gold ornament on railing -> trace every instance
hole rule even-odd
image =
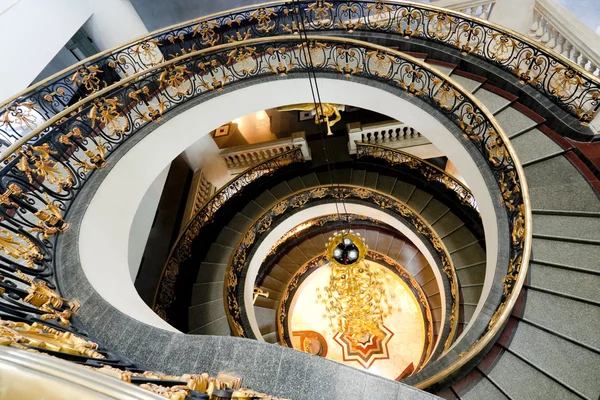
[[[103,355],[97,352],[98,346],[96,343],[88,341],[74,334],[57,330],[37,323],[29,324],[22,322],[9,321],[0,319],[0,345],[4,345],[26,350],[31,349],[45,349],[57,352],[74,355],[83,356],[99,359],[105,358]]]
[[[390,297],[386,290],[385,279],[379,270],[371,267],[364,259],[367,249],[363,238],[349,230],[334,233],[327,243],[326,256],[331,266],[331,273],[329,283],[316,298],[325,305],[331,329],[342,333],[350,340],[355,343],[364,343],[372,337],[381,334],[384,319],[394,311],[390,303]]]

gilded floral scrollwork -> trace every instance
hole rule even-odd
[[[35,110],[39,107],[31,102],[20,102],[22,103],[17,103],[6,108],[4,112],[0,117],[0,128],[4,127],[5,128],[16,125],[23,131],[31,131],[37,127],[37,118],[34,114]]]
[[[92,65],[80,68],[71,76],[71,80],[74,86],[82,84],[87,91],[93,93],[107,86],[106,82],[101,80],[98,74],[103,72],[98,65]]]
[[[257,30],[263,33],[267,33],[275,29],[276,25],[272,18],[278,14],[271,8],[260,7],[256,10],[250,13],[249,21],[257,21],[257,25],[256,30]]]
[[[201,38],[201,44],[207,47],[211,47],[215,45],[220,39],[220,35],[214,31],[221,27],[215,21],[203,21],[194,27],[192,33],[192,38],[199,34]]]
[[[36,179],[47,180],[50,184],[54,184],[58,187],[58,191],[70,188],[73,182],[72,177],[69,171],[65,169],[59,169],[59,164],[50,157],[59,153],[52,149],[47,142],[42,145],[38,146],[25,146],[20,151],[21,155],[18,160],[17,168],[27,176],[29,183],[33,184]]]

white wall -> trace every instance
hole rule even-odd
[[[534,0],[497,0],[491,12],[489,20],[497,24],[507,27],[525,35],[528,35],[531,26],[533,22],[534,11]]]
[[[89,6],[93,13],[92,17],[84,24],[84,29],[92,39],[100,51],[103,51],[123,44],[140,36],[145,35],[148,31],[129,0],[88,0]]]
[[[128,261],[131,280],[134,282],[137,275],[152,225],[168,174],[170,167],[170,163],[156,178],[146,192],[134,216],[129,235],[129,244]]]
[[[210,134],[206,134],[187,148],[183,153],[183,157],[187,164],[194,172],[199,169],[202,169],[205,178],[217,188],[221,187],[231,179],[231,175],[225,161],[219,156],[221,151]]]
[[[240,116],[286,104],[312,102],[311,91],[304,78],[272,81],[247,87],[216,97],[186,111],[160,126],[124,155],[101,184],[85,212],[80,232],[79,248],[82,267],[89,281],[103,298],[121,311],[138,320],[159,327],[173,329],[147,306],[138,295],[129,277],[128,254],[129,232],[136,212],[149,186],[172,160],[202,136],[227,122]],[[484,300],[489,291],[496,263],[498,235],[496,213],[484,180],[476,164],[457,138],[429,113],[386,91],[347,80],[318,79],[322,101],[346,104],[376,111],[406,123],[422,133],[436,146],[443,149],[448,157],[462,173],[477,199],[483,220],[486,240],[488,270],[482,296]],[[97,248],[112,249],[98,257]],[[484,303],[480,303],[474,314],[479,312]]]
[[[91,15],[92,11],[87,1],[61,0],[20,0],[14,4],[6,3],[0,10],[0,53],[2,60],[0,64],[0,101],[5,100],[23,90],[31,83]]]

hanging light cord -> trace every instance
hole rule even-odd
[[[329,149],[326,137],[322,128],[324,114],[317,79],[316,73],[310,50],[310,41],[307,34],[304,23],[305,19],[304,14],[304,10],[299,0],[293,0],[291,4],[296,4],[298,11],[300,20],[298,23],[298,28],[300,36],[304,41],[304,48],[305,56],[308,62],[307,72],[309,80],[313,102],[319,123],[317,124],[322,146],[325,156],[326,165],[331,186],[336,188],[341,195],[341,185],[333,178],[337,176],[335,166],[330,160]],[[340,200],[346,218],[348,214],[343,197],[340,196]],[[336,210],[340,223],[342,220],[342,215],[339,209],[338,202],[335,202]],[[294,19],[294,13],[292,13],[292,19]]]

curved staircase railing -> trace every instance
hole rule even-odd
[[[57,114],[2,157],[4,165],[0,175],[0,183],[5,202],[1,210],[5,218],[0,223],[3,229],[14,232],[11,239],[5,235],[5,241],[23,237],[18,252],[7,252],[14,262],[37,265],[43,262],[51,265],[54,251],[52,236],[65,230],[64,214],[92,172],[105,167],[107,160],[117,147],[150,123],[161,118],[171,110],[202,94],[225,89],[235,82],[283,73],[305,72],[307,67],[303,43],[298,37],[279,37],[262,40],[249,40],[183,55],[131,76],[97,92]],[[523,172],[513,149],[495,120],[476,99],[446,76],[411,57],[399,52],[353,40],[346,40],[329,37],[311,37],[308,51],[314,52],[312,60],[318,72],[373,79],[403,90],[442,111],[461,129],[483,155],[497,180],[508,216],[512,235],[511,263],[505,279],[505,295],[483,336],[455,362],[426,381],[420,383],[418,387],[425,387],[448,376],[480,352],[502,327],[513,306],[526,274],[531,242],[531,214]],[[28,139],[37,136],[47,128],[51,128],[33,144],[20,146]],[[166,275],[170,280],[177,270],[167,270]],[[185,243],[194,235],[185,233]]]
[[[331,201],[360,202],[396,215],[401,219],[432,248],[432,253],[439,261],[442,270],[449,283],[451,304],[447,305],[451,310],[449,320],[449,327],[444,329],[447,334],[446,341],[441,345],[446,351],[453,342],[458,322],[458,309],[460,304],[458,282],[453,262],[443,242],[432,227],[415,211],[407,205],[387,194],[371,189],[345,184],[324,185],[298,191],[282,199],[266,210],[255,220],[247,231],[241,236],[228,264],[225,282],[226,308],[231,330],[235,336],[255,338],[255,334],[247,322],[244,310],[244,283],[248,278],[245,273],[252,258],[253,251],[266,233],[285,218],[285,213],[309,207],[313,205]],[[278,325],[282,325],[284,316],[280,315],[282,319],[278,319]]]
[[[404,164],[429,181],[434,181],[443,185],[449,190],[454,192],[459,199],[461,203],[479,213],[479,208],[474,196],[468,187],[467,187],[457,179],[450,174],[427,161],[403,151],[383,146],[359,142],[357,140],[356,145],[357,150],[356,155],[358,159],[365,157],[381,158],[391,165]]]
[[[21,145],[35,138],[58,120],[55,116],[79,101],[92,96],[113,84],[126,81],[134,75],[150,71],[166,61],[204,49],[254,38],[269,37],[297,32],[300,25],[311,31],[325,31],[350,33],[356,31],[380,32],[442,44],[482,58],[517,76],[523,84],[531,85],[584,124],[590,123],[600,109],[600,79],[569,59],[522,34],[472,16],[431,6],[406,2],[341,1],[331,2],[319,0],[314,1],[273,2],[236,9],[190,21],[163,29],[113,49],[100,53],[54,75],[4,102],[0,107],[0,150],[9,154]]]
[[[167,316],[167,310],[175,296],[175,284],[180,267],[191,255],[191,249],[189,245],[203,227],[214,219],[215,215],[224,204],[233,197],[241,193],[245,187],[263,177],[272,175],[281,168],[297,162],[305,161],[301,147],[296,147],[268,159],[256,165],[245,170],[217,191],[194,215],[182,232],[177,240],[177,244],[183,243],[188,245],[174,246],[167,258],[167,262],[162,272],[153,302],[155,312],[165,320]]]
[[[515,302],[526,272],[531,242],[531,212],[522,170],[513,150],[501,129],[481,104],[466,91],[436,70],[427,66],[413,58],[381,46],[370,45],[354,40],[325,37],[312,37],[309,51],[313,52],[314,67],[320,72],[364,77],[377,80],[403,90],[441,110],[458,126],[484,156],[497,181],[509,219],[512,238],[511,263],[504,279],[505,289],[503,299],[483,336],[450,367],[424,382],[421,387],[425,387],[449,375],[476,355],[498,333]],[[184,55],[153,68],[154,75],[140,74],[128,79],[126,88],[129,93],[143,93],[144,82],[153,82],[148,76],[154,76],[159,83],[157,87],[174,92],[178,98],[169,97],[170,104],[164,108],[165,112],[197,94],[195,90],[202,91],[223,90],[233,82],[265,75],[289,74],[306,70],[307,64],[304,54],[303,42],[296,37],[270,38],[268,43],[252,39],[242,42]],[[148,92],[155,96],[161,95],[162,91]],[[140,77],[141,85],[133,80]],[[165,272],[169,276],[177,270]],[[137,115],[145,113],[136,109]]]

